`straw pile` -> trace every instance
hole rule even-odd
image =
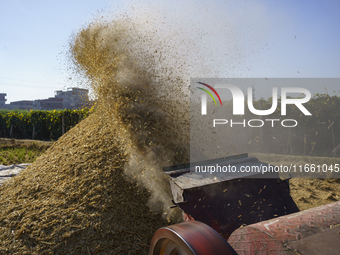
[[[169,209],[171,202],[168,178],[161,170],[161,166],[188,162],[189,121],[188,89],[183,87],[183,81],[166,66],[165,53],[156,59],[154,54],[160,54],[163,45],[154,42],[149,33],[145,33],[143,25],[124,18],[110,22],[95,21],[79,31],[71,38],[69,55],[75,74],[84,77],[98,102],[96,111],[90,116],[64,135],[22,174],[0,188],[0,253],[11,254],[146,254],[153,234],[158,228],[169,224],[170,220],[179,217]]]
[[[340,200],[340,180],[336,178],[294,178],[290,180],[290,192],[293,199],[299,208],[301,210],[305,210],[323,205]],[[312,165],[312,164],[322,166],[322,165],[333,166],[339,162],[337,158],[303,156],[283,155],[269,154],[255,153],[253,156],[257,157],[260,161],[279,166],[281,165],[289,167],[292,164],[297,166]]]
[[[126,158],[119,150],[119,142],[115,138],[115,132],[103,119],[94,114],[76,126],[59,140],[42,156],[24,172],[8,184],[0,188],[0,254],[137,254],[143,254],[147,253],[150,240],[155,230],[169,223],[146,207],[150,194],[148,190],[127,179],[123,171]]]

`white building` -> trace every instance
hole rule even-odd
[[[89,101],[88,92],[90,92],[86,89],[74,88],[68,88],[66,92],[61,90],[55,91],[55,98],[62,98],[63,100],[63,108],[70,109],[79,109],[86,106],[87,105]]]
[[[69,88],[65,91],[59,90],[55,92],[55,97],[46,99],[28,100],[24,100],[12,102],[10,104],[6,104],[7,99],[5,97],[8,95],[5,93],[0,93],[0,109],[16,109],[29,110],[33,109],[40,110],[66,109],[80,109],[84,107],[89,107],[89,102],[88,91],[87,89],[73,88]]]

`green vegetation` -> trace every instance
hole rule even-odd
[[[37,150],[28,150],[25,148],[14,148],[12,149],[0,149],[0,164],[5,165],[17,164],[24,163],[32,163],[36,158],[42,154],[42,152]]]
[[[241,116],[232,115],[233,105],[232,101],[223,101],[224,118],[229,120],[228,125],[219,125],[218,129],[221,134],[225,135],[225,141],[228,141],[229,147],[235,147],[238,151],[288,155],[310,156],[331,157],[340,157],[340,149],[334,150],[340,143],[340,97],[336,96],[331,96],[327,93],[323,94],[315,94],[308,102],[303,104],[306,109],[313,115],[306,116],[294,105],[287,105],[287,115],[281,116],[281,98],[279,97],[276,111],[269,115],[263,116],[254,115],[245,106],[245,114]],[[263,110],[270,109],[272,105],[272,98],[266,99],[261,99],[254,101],[254,108]],[[299,124],[295,127],[284,127],[281,123],[285,120],[294,119]],[[241,125],[236,125],[237,128],[230,128],[230,118],[235,123],[245,121],[245,128]],[[251,124],[258,127],[263,120],[263,125],[261,128],[249,127],[247,123],[253,119],[257,119]],[[213,102],[208,102],[208,108],[212,112],[217,109]],[[289,121],[284,124],[290,126],[294,125],[294,122]],[[247,106],[247,101],[244,105]]]
[[[46,151],[53,143],[51,142],[47,142],[27,140],[2,139],[1,139],[0,140],[0,165],[8,165],[24,163],[33,163],[36,159],[38,157]]]
[[[25,111],[27,110],[0,110],[0,137],[8,138],[25,139],[50,140],[57,140],[63,133],[63,126],[65,133],[67,131],[89,115],[94,110],[92,109],[85,108],[80,110],[53,110],[49,111],[37,110]]]
[[[336,96],[331,96],[327,93],[324,94],[315,94],[308,103],[303,104],[312,115],[313,116],[306,116],[296,107],[292,105],[288,105],[287,110],[287,116],[281,116],[280,105],[281,107],[281,100],[278,101],[278,109],[271,115],[265,118],[270,119],[294,119],[298,122],[298,126],[293,128],[285,128],[280,125],[276,128],[272,128],[268,124],[263,131],[267,139],[263,142],[263,146],[271,149],[263,152],[296,155],[325,156],[335,156],[340,154],[332,154],[332,152],[340,142],[340,97]],[[271,99],[265,100],[260,100],[256,101],[257,109],[268,109],[272,106]]]

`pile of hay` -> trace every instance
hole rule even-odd
[[[158,228],[169,224],[169,220],[179,218],[170,208],[171,200],[168,177],[162,172],[161,167],[188,161],[189,123],[189,91],[180,76],[174,74],[180,68],[170,68],[176,59],[171,57],[168,66],[165,60],[167,53],[162,51],[164,45],[145,32],[145,24],[132,21],[125,16],[109,21],[99,19],[83,28],[71,38],[69,56],[75,72],[86,80],[98,103],[96,112],[61,137],[52,147],[24,172],[0,189],[0,253],[39,254],[146,254],[153,234]]]
[[[114,130],[100,114],[93,114],[72,129],[55,143],[51,148],[32,165],[6,185],[0,187],[0,254],[8,254],[133,254],[146,254],[152,236],[157,228],[170,224],[159,215],[153,212],[146,206],[150,193],[135,182],[125,177],[123,169],[127,157],[119,149],[120,145]]]
[[[298,206],[300,210],[305,210],[323,205],[330,203],[335,202],[340,200],[340,179],[326,179],[304,178],[297,178],[290,181],[291,195],[295,201]]]
[[[340,180],[336,178],[294,178],[290,180],[290,194],[301,211],[320,206],[340,200]],[[338,158],[301,156],[268,154],[256,153],[253,156],[264,162],[279,166],[281,165],[285,166],[296,165],[297,167],[307,165],[323,166],[321,165],[334,166],[338,163]]]

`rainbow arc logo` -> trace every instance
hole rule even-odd
[[[205,86],[211,90],[217,97],[218,98],[221,105],[222,107],[222,102],[220,97],[216,90],[211,86],[207,84],[201,82],[197,82],[197,83]],[[206,92],[213,100],[215,104],[216,105],[217,105],[216,101],[213,95],[209,90],[199,87],[197,87],[197,88]]]

